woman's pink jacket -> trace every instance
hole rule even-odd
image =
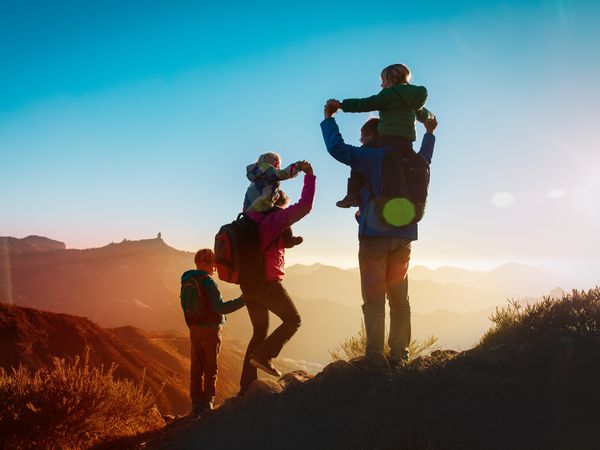
[[[281,234],[284,229],[299,221],[311,211],[313,204],[316,186],[316,176],[305,174],[304,179],[304,184],[301,196],[298,202],[290,206],[268,214],[253,212],[247,213],[251,218],[259,223],[260,242],[261,250],[264,254],[265,270],[265,276],[267,281],[282,281],[285,275],[285,248],[284,241]]]

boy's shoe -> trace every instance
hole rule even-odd
[[[336,201],[336,206],[342,208],[359,207],[360,205],[360,194],[358,193],[348,193],[343,199],[337,202]]]
[[[264,371],[271,375],[278,377],[281,377],[282,373],[277,369],[275,368],[270,360],[266,362],[261,361],[257,359],[253,356],[249,361],[251,365]]]
[[[303,241],[303,237],[299,236],[292,236],[287,239],[285,239],[285,248],[291,248],[302,243]]]
[[[192,405],[192,410],[189,415],[190,417],[195,418],[200,417],[207,409],[205,404],[201,404],[197,405]]]

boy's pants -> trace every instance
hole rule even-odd
[[[191,353],[191,364],[190,395],[193,406],[201,406],[213,401],[215,396],[217,376],[217,363],[221,342],[221,325],[212,327],[192,325],[190,327]]]
[[[411,336],[410,309],[408,297],[408,283],[407,272],[409,263],[411,247],[411,241],[407,239],[382,237],[362,237],[359,246],[359,260],[363,301],[363,309],[365,328],[367,338],[366,357],[384,357],[385,323],[385,306],[386,292],[390,307],[390,328],[388,342],[391,352],[391,359],[399,361],[408,357],[408,347]]]
[[[301,318],[290,296],[279,281],[261,283],[259,287],[251,290],[242,288],[246,305],[253,327],[253,334],[248,346],[244,360],[240,384],[242,394],[253,381],[257,379],[257,369],[248,362],[253,356],[263,361],[267,361],[278,356],[282,348],[297,331],[301,323]],[[267,337],[269,322],[269,310],[283,320],[279,327]]]

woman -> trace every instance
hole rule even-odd
[[[281,190],[274,209],[267,213],[249,212],[249,217],[259,223],[260,249],[263,254],[264,268],[264,278],[255,286],[243,285],[241,286],[253,329],[253,334],[247,349],[242,370],[240,395],[244,394],[252,382],[257,379],[257,367],[274,376],[282,375],[272,364],[272,359],[278,356],[282,348],[297,331],[301,322],[300,316],[290,296],[282,285],[285,274],[285,242],[282,233],[294,223],[300,220],[310,212],[313,204],[316,182],[310,162],[300,162],[300,170],[305,173],[303,190],[299,202],[287,207],[289,199]],[[283,320],[280,326],[267,336],[269,323],[269,310]]]

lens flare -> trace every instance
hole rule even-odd
[[[498,192],[491,198],[491,202],[495,207],[502,208],[507,208],[511,206],[515,203],[515,199],[514,195],[508,192]]]
[[[10,263],[10,256],[8,238],[4,238],[0,237],[0,301],[10,304],[13,304],[12,287],[12,279]]]
[[[394,226],[403,226],[409,224],[415,217],[415,206],[411,201],[405,198],[393,198],[386,203],[383,208],[383,216],[387,223]]]
[[[549,198],[556,199],[561,198],[565,196],[565,191],[561,189],[553,189],[548,192],[547,195]]]

